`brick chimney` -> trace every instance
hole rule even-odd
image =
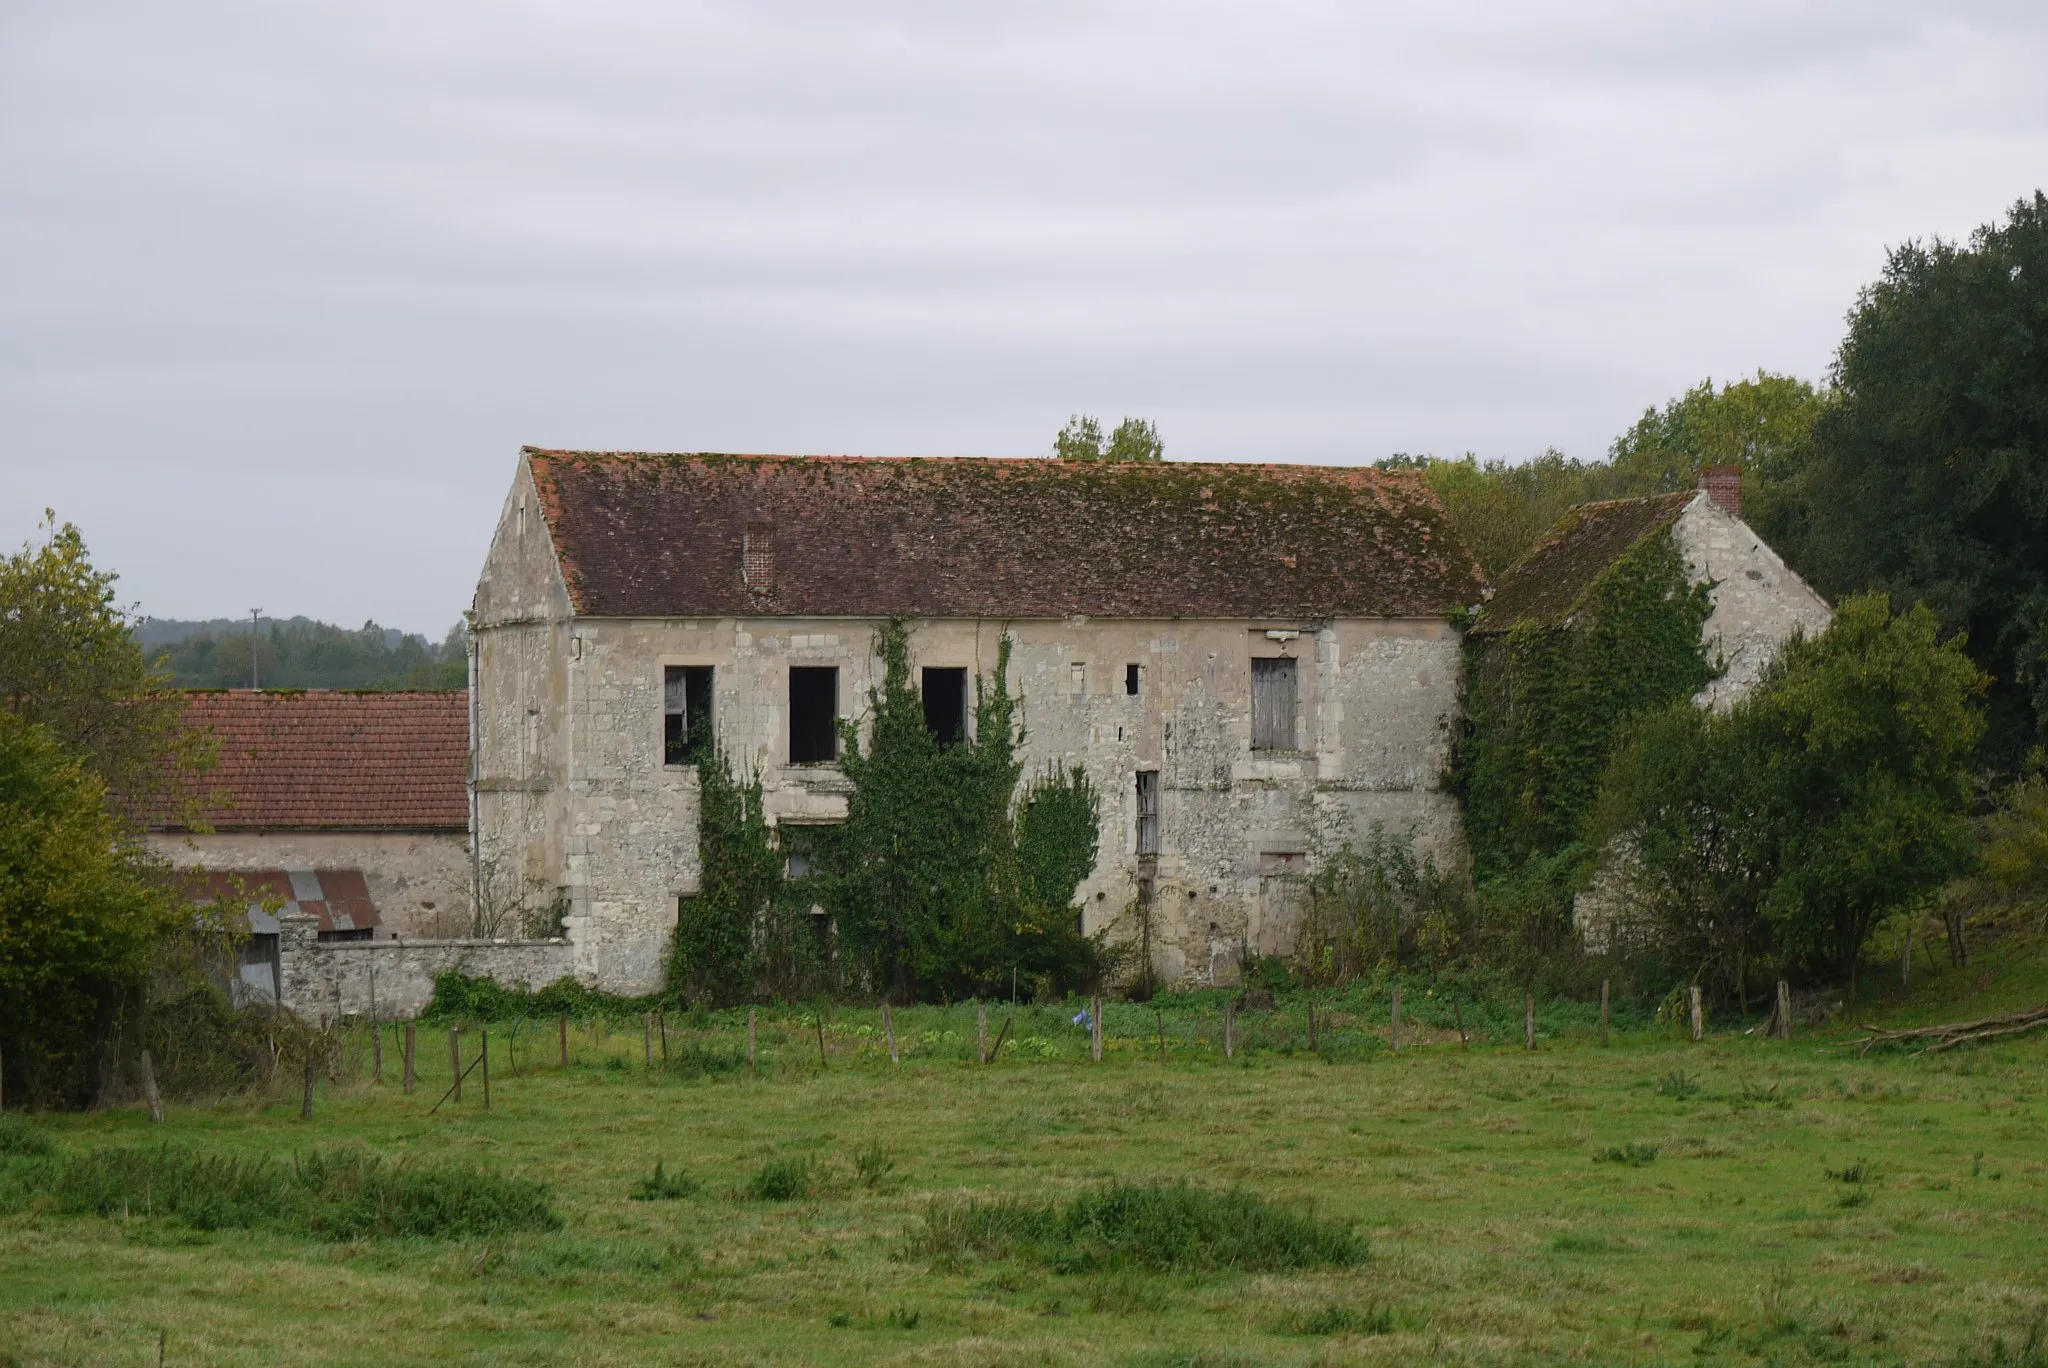
[[[1726,512],[1738,519],[1742,516],[1743,502],[1742,498],[1741,467],[1732,465],[1710,465],[1702,468],[1698,487]]]

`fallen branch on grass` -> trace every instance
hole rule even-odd
[[[1964,1044],[1990,1040],[2022,1033],[2048,1025],[2048,1003],[2035,1007],[1969,1022],[1945,1024],[1899,1031],[1886,1030],[1867,1024],[1862,1027],[1872,1033],[1859,1042],[1859,1055],[1865,1055],[1873,1046],[1925,1042],[1917,1053],[1933,1053],[1948,1050]]]

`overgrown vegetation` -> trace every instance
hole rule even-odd
[[[1270,1272],[1353,1267],[1367,1259],[1367,1244],[1350,1226],[1274,1205],[1243,1189],[1211,1190],[1182,1181],[1171,1183],[1112,1183],[1057,1203],[1037,1203],[1014,1198],[931,1203],[915,1244],[928,1257],[969,1253],[995,1258],[1022,1256],[1063,1273],[1085,1273],[1130,1266],[1156,1271],[1207,1271]]]
[[[462,1239],[559,1228],[562,1220],[549,1208],[544,1186],[467,1164],[392,1162],[362,1149],[314,1150],[285,1159],[267,1155],[252,1159],[165,1145],[148,1148],[99,1148],[57,1159],[47,1181],[56,1211],[69,1213],[171,1220],[198,1230],[264,1230],[336,1240],[401,1237]]]
[[[145,621],[134,628],[135,639],[178,688],[247,688],[253,684],[280,689],[458,690],[467,687],[469,646],[466,625],[458,620],[440,643],[366,622],[358,630],[303,617],[267,621],[254,631],[247,619],[184,623]]]

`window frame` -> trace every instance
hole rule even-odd
[[[838,713],[840,668],[836,665],[790,665],[787,672],[786,696],[788,708],[787,752],[791,766],[837,764],[839,757]],[[830,675],[831,695],[826,716],[827,726],[820,730],[808,724],[800,734],[799,718],[798,679],[801,674],[815,681],[818,676]],[[811,754],[820,737],[830,737],[822,755]],[[803,757],[799,757],[799,739],[805,743]],[[816,706],[814,698],[805,707]]]

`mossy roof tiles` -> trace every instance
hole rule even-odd
[[[1677,493],[1577,505],[1503,575],[1472,628],[1477,633],[1505,632],[1524,622],[1562,623],[1603,571],[1649,535],[1669,526],[1699,493],[1690,490]]]
[[[926,459],[563,452],[528,448],[526,453],[574,607],[579,614],[618,617],[819,616],[1240,618],[1435,617],[1478,599],[1480,573],[1450,528],[1435,494],[1419,475],[1365,468],[1180,463],[1076,464],[1048,460]],[[749,527],[759,541],[764,525],[772,542],[772,578],[753,588],[741,571]]]

